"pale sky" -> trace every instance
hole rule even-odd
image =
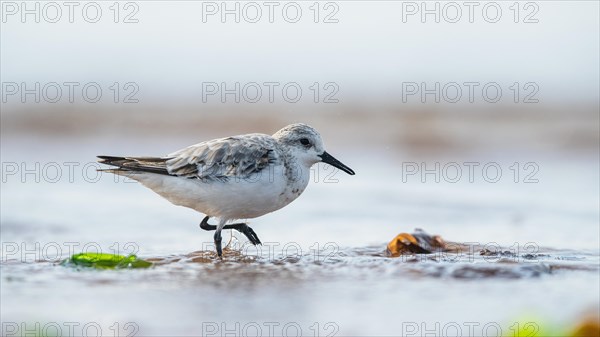
[[[222,24],[220,2],[168,1],[138,1],[127,7],[122,2],[117,15],[112,1],[95,3],[87,8],[88,14],[84,17],[82,9],[85,3],[73,8],[73,24],[69,22],[69,7],[59,4],[62,14],[54,24],[57,10],[40,1],[40,23],[35,23],[35,14],[27,14],[22,24],[21,2],[2,2],[1,53],[2,82],[40,82],[91,81],[106,83],[134,81],[140,85],[140,95],[153,99],[198,99],[203,82],[266,82],[271,81],[312,83],[336,82],[340,87],[340,95],[375,97],[396,96],[403,82],[458,83],[473,81],[501,83],[505,88],[514,83],[536,82],[539,86],[539,97],[547,102],[597,102],[599,89],[599,3],[595,1],[550,1],[520,2],[518,15],[513,2],[477,2],[469,23],[469,7],[463,2],[456,2],[463,15],[456,20],[456,6],[440,1],[440,24],[431,13],[421,22],[421,2],[361,1],[319,2],[319,17],[313,1],[288,4],[286,17],[281,10],[289,2],[274,2],[273,8],[263,2],[239,2],[240,23],[235,22],[235,14],[228,14]],[[103,11],[97,23],[88,23],[84,19],[94,19],[95,4]],[[303,11],[296,24],[285,21],[296,19],[294,12],[298,7]],[[485,22],[496,20],[496,7],[503,11],[495,23]],[[428,2],[429,9],[434,8],[436,2]],[[228,8],[233,9],[236,2],[230,2]],[[126,18],[138,23],[124,23]],[[256,7],[263,12],[257,17]],[[269,22],[269,9],[274,22]]]

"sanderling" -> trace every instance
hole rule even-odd
[[[221,229],[235,229],[245,235],[253,245],[262,244],[257,235],[246,223],[226,224],[233,220],[255,218],[282,208],[296,199],[308,185],[311,166],[319,162],[327,163],[353,176],[355,172],[326,152],[320,134],[313,128],[304,124],[291,124],[272,135],[254,133],[212,140],[193,145],[170,154],[164,157],[130,157],[98,156],[100,163],[116,166],[118,168],[102,170],[134,179],[176,205],[188,207],[206,215],[199,226],[206,231],[215,230],[214,240],[218,256],[222,256],[221,238]],[[215,217],[220,220],[216,226],[208,224],[210,217]]]

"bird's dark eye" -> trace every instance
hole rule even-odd
[[[301,144],[305,146],[306,146],[310,145],[310,141],[306,138],[301,138],[300,141]]]

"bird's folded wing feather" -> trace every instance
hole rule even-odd
[[[261,171],[270,164],[276,162],[278,158],[276,141],[270,136],[262,134],[252,134],[212,140],[194,145],[175,152],[165,157],[132,157],[98,156],[101,163],[118,167],[118,169],[105,170],[114,173],[125,172],[146,172],[207,180],[226,180],[232,177],[244,178]]]
[[[260,171],[277,160],[276,148],[277,144],[270,136],[259,134],[248,135],[218,139],[193,145],[173,153],[167,157],[166,166],[169,174],[173,175],[211,180],[216,179],[225,180],[231,177],[243,178]]]

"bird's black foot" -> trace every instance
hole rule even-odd
[[[244,223],[239,223],[241,224],[235,224],[239,226],[236,228],[234,228],[246,236],[250,242],[254,245],[262,244],[260,240],[257,235],[251,227]]]
[[[222,229],[234,229],[243,234],[244,234],[253,245],[262,244],[260,240],[257,235],[252,228],[245,223],[236,223],[232,224],[226,225]],[[209,216],[206,216],[200,224],[200,228],[207,231],[216,230],[218,226],[208,224]]]

